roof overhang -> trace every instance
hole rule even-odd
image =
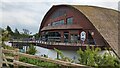
[[[74,29],[72,30],[77,29],[81,29],[83,28],[78,25],[62,25],[60,26],[50,26],[44,27],[40,30],[42,31],[51,30],[69,30],[72,29],[70,30]]]

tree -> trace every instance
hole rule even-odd
[[[12,35],[13,33],[13,32],[10,27],[11,26],[7,26],[7,28],[6,28],[9,34]]]
[[[4,42],[10,40],[10,36],[7,30],[2,29],[2,34],[0,35],[0,39],[2,42],[0,43],[0,47],[3,47],[5,49],[13,49],[13,47],[7,46]]]
[[[13,38],[14,37],[16,39],[20,38],[20,34],[17,28],[14,30]]]
[[[9,34],[7,30],[2,30],[1,41],[2,39],[2,44],[4,44],[4,41],[8,41],[9,39]]]
[[[29,30],[27,29],[23,29],[24,34],[29,34]]]
[[[15,30],[15,34],[19,35],[20,34],[17,28]]]
[[[35,46],[31,44],[29,47],[28,52],[27,50],[27,54],[29,54],[33,55],[37,52],[36,47],[33,47]]]
[[[35,38],[35,39],[39,39],[39,33],[37,33],[33,35]]]

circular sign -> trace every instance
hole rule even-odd
[[[85,41],[86,37],[86,35],[85,31],[82,31],[81,34],[81,40],[84,41]]]

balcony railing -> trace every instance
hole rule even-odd
[[[87,45],[91,46],[95,46],[95,45],[89,44],[83,44],[79,42],[73,43],[68,42],[64,43],[60,42],[48,41],[36,40],[31,41],[27,40],[26,41],[20,40],[13,40],[9,42],[12,43],[30,43],[39,44],[52,45],[59,45],[72,46],[86,46]],[[96,45],[97,46],[102,46],[100,45]]]

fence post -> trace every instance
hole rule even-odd
[[[14,60],[13,62],[14,62],[14,66],[14,68],[18,68],[18,64],[16,63],[14,61],[19,61],[19,49],[15,49]]]
[[[2,58],[2,45],[0,45],[0,68],[2,68],[3,59]]]

